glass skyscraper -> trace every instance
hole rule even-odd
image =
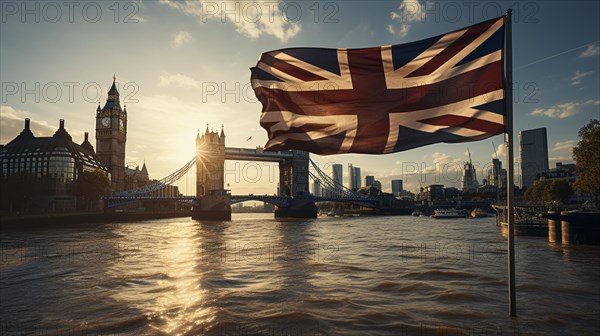
[[[331,176],[334,181],[341,191],[343,184],[343,165],[341,164],[333,164],[331,167]]]
[[[521,173],[521,187],[528,187],[532,185],[537,176],[548,171],[549,169],[548,155],[547,132],[546,128],[539,128],[537,129],[527,130],[521,131],[519,135],[520,147]]]
[[[393,180],[391,181],[392,191],[393,196],[400,196],[403,192],[403,180],[399,179],[397,180]]]

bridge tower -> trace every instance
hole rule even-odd
[[[220,135],[216,132],[209,132],[208,124],[205,133],[201,135],[198,133],[196,140],[196,159],[197,188],[196,195],[201,196],[208,195],[211,190],[224,190],[224,172],[225,150],[225,136],[223,128]]]
[[[309,180],[308,176],[309,152],[298,150],[291,150],[293,157],[289,159],[282,160],[279,164],[280,179],[279,184],[279,194],[283,196],[296,196],[310,193],[309,192]]]
[[[276,209],[275,214],[276,218],[286,217],[295,218],[316,218],[318,211],[313,198],[309,193],[309,152],[297,150],[292,150],[292,158],[282,160],[279,164],[280,177],[279,188],[279,194],[283,196],[292,196],[290,207]]]
[[[206,130],[202,136],[199,132],[196,139],[196,196],[200,197],[200,205],[193,210],[192,218],[197,219],[222,220],[231,220],[230,196],[228,190],[224,189],[225,138],[223,127],[220,134],[211,130],[210,132],[207,124]]]

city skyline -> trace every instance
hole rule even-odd
[[[194,3],[163,2],[134,2],[135,15],[121,9],[120,16],[103,4],[103,15],[94,22],[88,17],[74,15],[72,24],[65,8],[62,18],[56,22],[42,12],[37,21],[33,15],[10,14],[6,9],[0,36],[7,47],[0,50],[0,69],[2,73],[1,132],[0,143],[6,144],[21,131],[23,118],[31,118],[31,128],[41,136],[51,135],[55,130],[58,119],[65,119],[75,141],[82,141],[84,132],[93,133],[95,110],[99,100],[103,105],[114,73],[129,115],[127,162],[141,165],[146,160],[151,178],[160,179],[184,164],[194,154],[194,140],[198,129],[204,129],[207,122],[215,129],[225,126],[228,146],[252,148],[266,143],[266,133],[259,126],[260,105],[249,87],[249,66],[253,65],[263,51],[292,46],[362,47],[376,45],[404,43],[458,28],[492,17],[491,3],[482,2],[477,9],[461,8],[461,19],[453,19],[444,12],[443,3],[432,3],[435,8],[412,13],[399,9],[402,2],[338,3],[326,12],[325,3],[318,3],[319,12],[302,3],[297,3],[303,14],[295,21],[283,19],[279,10],[275,11],[273,20],[262,25],[251,22],[241,12],[237,20],[199,14]],[[515,10],[514,41],[515,81],[515,138],[519,131],[543,127],[548,128],[549,164],[573,162],[570,152],[578,140],[577,131],[590,119],[598,117],[599,32],[583,27],[599,9],[597,3],[582,2],[570,8],[579,19],[564,16],[560,5],[552,3],[535,3],[539,10],[522,7]],[[466,145],[439,144],[400,153],[378,156],[362,155],[310,156],[323,167],[336,162],[345,166],[351,163],[362,168],[362,175],[374,175],[389,193],[391,180],[404,179],[404,189],[415,191],[421,185],[440,183],[450,186],[459,186],[462,163],[467,160]],[[506,161],[502,136],[495,137],[469,145],[477,173],[483,177],[494,155],[492,142],[496,145],[499,160]],[[238,192],[273,193],[277,181],[269,181],[267,172],[270,168],[265,164],[264,178],[257,183],[240,183],[235,186]],[[559,48],[551,44],[539,44],[536,38],[541,32],[556,39]],[[228,170],[243,172],[237,162],[227,162]],[[52,44],[47,43],[59,35],[63,38]],[[515,150],[515,162],[518,168],[519,152]],[[417,175],[405,174],[417,168]],[[104,94],[94,95],[98,87]]]

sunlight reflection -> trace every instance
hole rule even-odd
[[[203,276],[198,270],[197,262],[200,258],[197,248],[198,234],[192,221],[164,227],[152,225],[132,225],[116,227],[116,231],[122,238],[119,256],[113,266],[109,268],[109,276],[119,280],[113,297],[124,304],[140,310],[148,318],[150,327],[160,332],[173,335],[187,334],[193,331],[197,331],[207,325],[214,317],[213,309],[206,305],[207,290],[202,288],[201,283]],[[147,239],[149,235],[155,236],[157,239]]]

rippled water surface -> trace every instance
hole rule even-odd
[[[235,214],[232,222],[198,222],[187,218],[104,224],[91,227],[14,230],[1,232],[0,301],[1,305],[0,334],[18,334],[221,335],[314,335],[325,334],[348,335],[472,335],[545,334],[600,335],[600,248],[596,246],[565,246],[550,244],[540,237],[517,237],[517,320],[507,317],[507,269],[506,240],[492,218],[436,220],[423,217],[379,217],[325,218],[303,221],[277,221],[269,214]]]

